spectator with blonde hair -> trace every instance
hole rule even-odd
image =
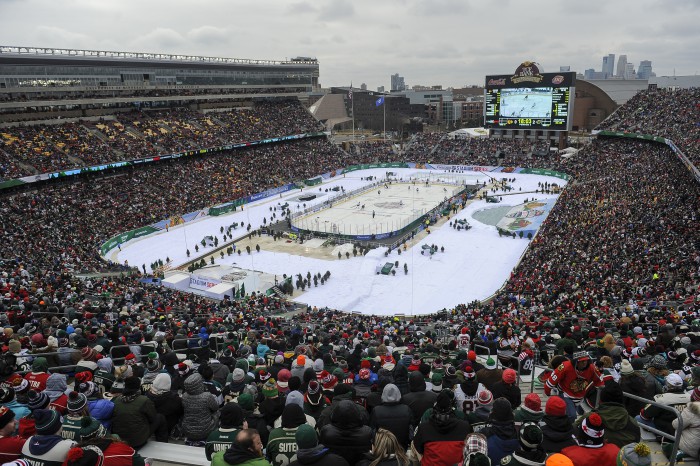
[[[375,435],[371,450],[368,454],[365,455],[365,459],[357,463],[357,466],[410,466],[410,461],[405,451],[405,448],[400,445],[395,435],[390,431],[383,428],[379,428]]]

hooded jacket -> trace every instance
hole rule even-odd
[[[413,444],[417,452],[423,456],[421,464],[428,465],[436,465],[461,463],[465,436],[473,431],[468,421],[458,419],[454,414],[440,415],[434,412],[428,420],[419,425],[413,440]]]
[[[215,429],[218,423],[218,404],[215,397],[205,389],[201,375],[196,373],[189,376],[184,382],[185,393],[182,399],[184,409],[184,413],[182,421],[182,430],[189,440],[205,440],[210,432]]]
[[[402,396],[408,394],[410,391],[408,380],[408,372],[407,368],[403,365],[397,364],[394,370],[393,379],[394,377],[394,383],[400,391]]]
[[[331,415],[331,424],[324,426],[320,432],[320,442],[330,449],[330,451],[346,459],[349,463],[353,465],[363,458],[364,454],[371,450],[372,432],[368,426],[363,425],[362,415],[358,406],[350,400],[342,400],[333,411]]]
[[[549,453],[559,453],[562,449],[576,444],[574,437],[573,425],[567,416],[551,416],[545,415],[542,419],[540,425],[543,435],[543,440],[541,445],[544,450]]]
[[[691,401],[681,413],[683,428],[678,448],[688,455],[693,458],[697,458],[700,447],[700,402],[695,402]],[[678,423],[678,419],[672,420],[673,429],[677,429]]]
[[[28,459],[32,465],[43,466],[61,466],[65,460],[68,452],[72,447],[76,445],[74,441],[70,440],[65,440],[59,435],[36,435],[29,438],[22,449],[22,458]]]
[[[409,438],[412,422],[412,413],[410,408],[401,402],[401,394],[397,386],[393,384],[387,384],[384,389],[381,396],[381,404],[373,409],[370,418],[370,427],[375,431],[380,428],[384,428],[392,432],[396,437],[399,443],[404,449],[408,448],[410,442]]]
[[[506,456],[516,451],[519,447],[518,434],[515,428],[514,420],[502,422],[498,421],[491,421],[486,428],[480,432],[487,437],[488,451],[488,455],[491,460],[491,463],[497,465]]]
[[[426,410],[433,406],[437,398],[437,393],[430,391],[426,391],[426,384],[422,374],[419,372],[412,372],[409,377],[409,384],[410,392],[403,397],[402,401],[411,409],[412,415],[412,425],[418,425],[421,418]]]
[[[332,414],[339,404],[343,401],[352,401],[353,399],[351,390],[350,392],[334,396],[330,405],[324,409],[318,419],[316,425],[317,431],[321,429],[332,422]],[[366,409],[360,405],[356,405],[360,411],[361,420],[364,425],[369,425],[370,417]]]
[[[155,424],[157,417],[156,409],[151,400],[142,395],[128,396],[117,396],[113,401],[114,407],[112,422],[112,433],[118,434],[120,438],[131,446],[135,448],[142,446],[147,442],[151,434],[151,426]]]

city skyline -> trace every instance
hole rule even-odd
[[[321,85],[327,87],[366,82],[368,89],[390,88],[390,76],[399,72],[409,86],[417,84],[459,87],[483,84],[484,75],[510,73],[524,60],[536,61],[548,72],[565,65],[582,74],[588,68],[599,68],[601,57],[609,53],[626,54],[629,63],[650,60],[657,75],[694,75],[700,70],[700,53],[695,46],[700,35],[695,20],[700,4],[691,0],[668,2],[653,0],[606,2],[595,0],[583,8],[568,2],[554,3],[535,0],[526,4],[509,0],[496,5],[484,1],[438,0],[428,3],[417,0],[394,0],[383,2],[332,0],[321,2],[272,0],[263,4],[247,0],[204,0],[195,7],[183,0],[139,2],[132,0],[117,0],[52,2],[48,0],[0,0],[0,45],[9,45],[164,53],[279,60],[300,56],[317,57],[321,66]],[[532,32],[546,30],[547,40],[535,39]]]

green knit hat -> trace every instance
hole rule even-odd
[[[81,441],[84,441],[97,438],[103,438],[107,435],[107,431],[98,420],[89,416],[86,416],[81,419],[81,427],[79,433]]]
[[[490,356],[487,360],[485,365],[486,369],[495,369],[497,368],[496,361],[491,357]]]
[[[237,399],[236,401],[240,407],[244,410],[249,411],[253,411],[254,407],[254,401],[252,395],[248,393],[242,393]]]
[[[270,398],[278,396],[278,390],[276,382],[274,378],[269,378],[262,387],[262,392],[264,396]]]
[[[295,436],[295,440],[297,444],[299,449],[308,449],[316,447],[318,444],[318,439],[314,428],[307,424],[301,424],[297,429]]]

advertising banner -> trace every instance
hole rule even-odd
[[[206,290],[215,286],[221,283],[221,280],[213,278],[207,277],[203,277],[195,275],[190,275],[190,282],[189,287],[200,290]]]

